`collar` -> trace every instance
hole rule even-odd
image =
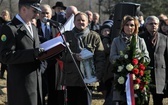
[[[27,25],[23,19],[21,18],[19,14],[18,13],[15,17],[25,25]]]
[[[29,25],[25,23],[23,19],[21,18],[19,14],[18,13],[15,17],[20,21],[21,21],[26,28],[29,32],[32,36],[33,34],[33,32],[32,29],[33,31],[32,26],[30,23]]]

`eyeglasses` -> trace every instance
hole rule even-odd
[[[125,26],[135,27],[134,26],[136,25],[132,24],[125,24]]]
[[[38,12],[39,14],[39,11],[34,9],[33,8],[33,13],[37,14]]]
[[[147,23],[150,25],[158,25],[160,23]]]
[[[43,14],[49,14],[49,12],[40,12]]]
[[[28,5],[24,6],[28,9],[32,9],[33,13],[35,14],[39,13],[39,11],[32,7]]]

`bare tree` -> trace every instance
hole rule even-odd
[[[13,16],[13,12],[12,5],[12,0],[8,0],[9,6],[9,10],[11,14],[11,16]]]
[[[0,2],[0,6],[2,4],[3,0],[1,0]]]
[[[99,5],[97,5],[99,0],[42,0],[42,4],[49,4],[51,7],[54,6],[57,1],[62,1],[66,7],[67,6],[73,5],[75,6],[79,9],[78,10],[83,12],[87,10],[91,10],[93,12],[97,12],[99,13]],[[18,12],[18,1],[20,0],[0,0],[0,14],[4,8],[5,9],[6,9],[10,11],[12,17],[13,16]],[[101,19],[101,20],[105,20],[104,17],[105,19],[105,15],[104,14],[102,15],[103,12],[101,12],[100,16],[101,14],[102,16],[100,17],[104,19]],[[102,7],[104,6],[103,2],[107,0],[101,0],[103,1],[102,3]],[[107,5],[106,3],[105,5]]]

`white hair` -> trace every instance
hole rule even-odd
[[[148,16],[145,20],[145,26],[148,22],[149,23],[150,20],[156,20],[159,24],[159,18],[155,16]]]

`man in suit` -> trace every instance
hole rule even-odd
[[[76,15],[79,11],[78,11],[77,7],[73,6],[68,6],[70,7],[67,7],[65,11],[66,13],[66,20],[68,20],[70,18],[72,14]]]
[[[39,33],[40,42],[42,43],[48,40],[53,38],[54,36],[55,38],[56,32],[56,26],[55,28],[53,24],[46,21],[45,19],[51,19],[52,15],[52,11],[50,6],[48,4],[44,4],[40,6],[41,10],[41,12],[39,16],[39,19],[37,21],[38,35]]]
[[[40,10],[39,5],[40,7],[40,0],[19,0],[18,4],[19,8],[19,13],[14,17],[9,25],[3,25],[2,30],[0,34],[1,39],[0,40],[0,59],[3,63],[8,64],[7,88],[8,105],[42,105],[41,73],[40,68],[40,62],[38,59],[39,53],[40,55],[43,51],[39,46],[39,39],[37,31],[35,26],[31,24],[31,20],[37,16]]]
[[[48,4],[44,4],[40,6],[41,12],[39,15],[39,19],[37,21],[37,26],[39,38],[41,43],[45,42],[45,41],[49,40],[53,37],[52,34],[52,28],[50,23],[45,20],[42,19],[46,18],[47,19],[51,19],[52,13],[52,11],[49,5]],[[46,95],[47,97],[48,91],[48,72],[47,74],[48,69],[47,72],[45,68],[43,72],[42,70],[42,86],[43,100],[43,104],[45,105],[46,101],[45,100]],[[50,67],[50,64],[49,65]]]
[[[57,89],[56,88],[56,70],[55,72],[56,67],[55,65],[57,64],[56,57],[51,57],[53,58],[47,59],[47,64],[48,64],[46,69],[42,74],[42,79],[43,87],[42,85],[43,95],[43,99],[45,102],[45,97],[48,95],[47,105],[52,105],[54,104],[59,105],[63,105],[61,104],[57,104],[61,101],[64,102],[60,99],[58,98],[61,96],[57,95],[58,93]],[[51,23],[44,21],[44,18],[51,19],[52,15],[52,11],[51,7],[47,4],[44,4],[40,6],[41,10],[41,12],[39,16],[39,20],[38,18],[37,23],[38,32],[40,40],[42,43],[51,39],[55,37],[58,31],[58,27],[60,26],[57,26],[52,23]],[[48,30],[45,29],[48,28]],[[48,31],[50,32],[45,32]]]
[[[166,85],[166,79],[168,75],[166,75],[166,71],[168,62],[167,63],[168,51],[167,53],[168,47],[168,38],[164,35],[158,32],[159,24],[159,19],[155,16],[148,16],[145,21],[145,23],[146,31],[139,36],[143,38],[145,38],[144,39],[146,43],[150,58],[151,58],[151,61],[149,65],[150,66],[154,68],[151,71],[151,76],[152,80],[151,84],[155,86],[150,88],[153,98],[154,105],[163,105],[162,101],[163,101],[164,96],[164,92],[163,92]]]

